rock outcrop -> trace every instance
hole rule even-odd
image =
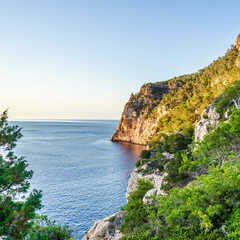
[[[124,215],[125,217],[126,213],[125,211],[120,211],[112,215],[98,221],[93,225],[87,233],[88,234],[81,239],[84,240],[119,240],[123,235],[124,234],[120,233],[119,229],[124,220]]]
[[[128,198],[129,194],[137,189],[137,180],[140,179],[149,179],[154,186],[155,187],[145,194],[145,200],[151,196],[157,195],[161,194],[164,195],[164,193],[161,189],[161,187],[164,177],[167,176],[167,173],[159,173],[158,168],[157,170],[154,166],[153,169],[154,170],[150,172],[152,173],[146,174],[144,172],[144,170],[146,170],[148,166],[148,164],[145,164],[139,167],[135,167],[129,179],[128,184],[126,195],[126,198]],[[166,152],[161,153],[169,160],[173,158],[174,156],[174,154],[170,154]],[[152,160],[154,156],[154,154],[153,154],[150,159]]]
[[[128,102],[125,106],[118,126],[116,130],[111,139],[113,141],[122,141],[145,145],[148,143],[148,139],[152,136],[155,129],[157,125],[157,119],[150,118],[146,118],[150,111],[158,105],[162,99],[164,95],[170,92],[170,90],[167,82],[164,82],[160,84],[148,84],[142,87],[139,93],[135,95],[132,94]],[[166,112],[164,108],[158,108],[158,117],[163,116]]]
[[[145,195],[143,198],[143,203],[146,204],[151,204],[153,200],[153,199],[157,194],[157,189],[154,188],[154,189],[149,190]]]
[[[208,134],[211,128],[216,128],[216,127],[219,123],[220,114],[216,112],[215,104],[214,102],[208,106],[203,112],[201,118],[202,118],[195,126],[195,141],[202,141],[205,135]]]
[[[138,170],[141,169],[136,167],[133,171],[129,179],[126,195],[126,199],[128,197],[131,192],[136,190],[137,188],[137,180],[140,179],[148,179],[153,183],[154,187],[155,190],[156,188],[156,195],[163,194],[164,194],[162,190],[160,189],[164,178],[166,175],[166,173],[160,175],[156,173],[146,174],[144,174],[140,171]],[[144,165],[140,168],[144,168],[146,166]]]

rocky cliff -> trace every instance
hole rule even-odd
[[[151,137],[157,125],[156,119],[146,118],[146,117],[151,111],[153,109],[159,104],[162,99],[164,95],[171,92],[167,82],[159,84],[148,84],[141,87],[140,92],[135,95],[132,94],[128,102],[125,106],[118,126],[116,130],[111,139],[113,141],[122,141],[145,145],[147,144],[149,137]],[[162,108],[163,109],[159,109],[159,116],[164,115],[166,111]]]
[[[132,94],[128,102],[125,106],[118,126],[111,139],[113,141],[124,141],[139,144],[147,145],[150,139],[160,133],[166,133],[178,131],[189,125],[195,125],[201,118],[202,111],[212,102],[214,98],[220,95],[227,87],[232,85],[234,81],[240,77],[240,34],[235,41],[235,47],[233,47],[221,58],[215,61],[205,68],[200,70],[196,73],[177,77],[164,82],[151,83],[143,85],[138,93],[134,95]],[[207,127],[206,121],[199,124],[202,124]]]

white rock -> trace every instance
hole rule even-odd
[[[137,189],[137,180],[140,179],[149,179],[152,183],[157,191],[157,195],[161,194],[164,195],[164,192],[160,189],[163,181],[163,179],[166,175],[167,177],[167,173],[160,175],[154,173],[148,174],[143,175],[141,172],[138,172],[139,168],[136,168],[136,166],[132,173],[129,179],[126,195],[126,199],[128,197],[131,192]]]
[[[211,125],[214,129],[219,123],[219,121],[218,121],[220,117],[219,113],[216,112],[215,105],[213,104],[211,104],[203,111],[202,116],[202,120],[201,120],[196,124],[195,129],[195,141],[202,141],[205,135],[209,133],[209,128]]]
[[[123,235],[119,230],[120,227],[124,220],[124,215],[125,217],[126,213],[125,211],[120,211],[112,215],[98,221],[93,225],[87,233],[88,234],[81,239],[83,240],[119,240]]]
[[[153,197],[157,195],[157,189],[154,188],[154,189],[149,190],[145,195],[143,198],[143,203],[145,204],[149,203],[152,203],[153,199]]]

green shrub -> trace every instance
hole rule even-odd
[[[229,234],[227,238],[228,239],[234,240],[236,239],[240,239],[240,209],[238,208],[234,208],[236,209],[233,209],[232,213],[227,219],[224,225],[228,227],[227,228],[226,230]]]
[[[240,90],[240,81],[235,81],[233,86],[231,86],[225,89],[225,90],[220,96],[216,104],[216,111],[220,114],[221,118],[223,118],[223,114],[232,106],[234,106],[233,102],[232,104],[232,99],[237,98],[239,98]]]
[[[72,232],[74,232],[68,228],[68,227],[64,225],[62,226],[58,224],[57,225],[55,221],[50,221],[47,216],[44,215],[40,216],[39,216],[35,219],[34,224],[32,228],[31,233],[27,235],[25,239],[28,240],[68,240],[72,239],[73,240],[72,236]]]
[[[113,222],[114,221],[116,217],[114,216],[113,216],[109,218],[108,221]]]
[[[141,158],[148,159],[150,158],[151,152],[150,150],[142,150],[141,154],[140,155]]]

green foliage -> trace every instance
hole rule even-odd
[[[176,77],[168,81],[168,85],[170,89],[170,93],[165,95],[160,103],[159,103],[163,109],[168,112],[158,120],[155,136],[157,136],[162,133],[167,133],[182,129],[187,126],[195,124],[203,110],[218,96],[223,92],[225,88],[232,85],[234,81],[240,77],[240,67],[236,65],[236,59],[238,58],[239,54],[238,50],[234,46],[222,57],[215,61],[207,67],[198,71],[197,73],[185,75],[178,77]],[[155,107],[152,111],[149,117],[154,118],[158,117],[158,107]]]
[[[142,150],[141,155],[140,153],[140,158],[142,158],[149,159],[151,154],[151,151],[149,150]]]
[[[139,201],[132,201],[128,210],[128,217],[124,223],[123,231],[126,235],[124,239],[150,239],[154,240],[161,239],[167,239],[171,240],[180,239],[207,239],[211,240],[220,239],[240,239],[240,179],[239,175],[240,171],[240,109],[233,109],[230,116],[230,121],[221,123],[213,132],[205,135],[203,142],[196,142],[194,149],[191,145],[180,150],[178,148],[174,154],[174,158],[168,161],[163,170],[169,174],[164,180],[169,184],[163,184],[163,190],[171,194],[158,196],[158,204],[146,205]],[[156,152],[153,160],[161,157],[161,152],[169,146],[162,146],[169,141],[163,141],[154,148]],[[134,224],[134,217],[137,216],[137,225]],[[192,180],[197,176],[197,180]],[[187,184],[187,187],[182,187]]]
[[[233,207],[238,206],[238,203],[240,195],[240,178],[238,177],[240,169],[240,164],[238,163],[234,165],[227,164],[222,167],[211,167],[209,170],[209,175],[202,175],[197,181],[193,181],[187,188],[182,189],[174,188],[169,197],[161,196],[159,198],[159,207],[158,216],[165,219],[167,226],[192,227],[199,229],[203,229],[206,233],[214,229],[218,229],[224,222],[226,218],[231,212]]]
[[[216,104],[216,111],[220,114],[221,118],[223,118],[223,114],[233,105],[232,100],[240,96],[240,81],[235,81],[234,84],[234,86],[231,86],[225,89],[225,91],[220,96]]]
[[[186,151],[177,151],[179,152],[175,153],[174,158],[170,160],[166,167],[165,166],[165,171],[167,174],[168,175],[164,178],[164,182],[162,183],[161,190],[162,190],[166,193],[169,193],[172,188],[175,187],[179,187],[187,185],[190,179],[190,176],[188,172],[186,171],[184,171],[180,172],[179,170],[182,166],[183,159],[182,157],[184,152]]]
[[[5,236],[10,239],[16,239],[18,240],[23,239],[32,226],[32,222],[35,217],[35,211],[41,208],[41,191],[33,190],[28,197],[23,196],[28,190],[30,185],[28,181],[32,176],[32,172],[27,169],[28,165],[26,161],[23,157],[18,158],[13,154],[13,149],[16,145],[17,140],[22,136],[20,132],[22,130],[17,126],[9,126],[7,122],[7,112],[4,112],[1,117],[0,124],[0,145],[4,153],[0,155],[0,229],[0,236]],[[21,200],[17,200],[21,198]]]
[[[115,220],[115,216],[113,216],[109,218],[108,221],[114,222],[113,221]]]
[[[31,240],[46,240],[50,239],[55,240],[66,240],[71,239],[71,235],[72,231],[67,228],[69,227],[58,225],[54,222],[49,221],[46,216],[37,216],[35,211],[42,207],[41,202],[42,192],[34,189],[31,193],[27,193],[30,186],[29,180],[32,178],[33,172],[27,169],[28,167],[27,161],[22,157],[18,157],[14,155],[13,149],[16,145],[17,140],[22,136],[20,127],[16,126],[9,126],[7,119],[7,113],[6,111],[1,115],[0,126],[0,146],[1,150],[0,159],[0,238],[14,240],[20,240],[24,239]]]
[[[170,134],[171,135],[163,134],[163,133],[152,139],[149,143],[150,146],[157,149],[159,151],[164,152],[175,153],[180,150],[186,149],[191,142],[192,142],[194,131],[194,129],[192,125],[190,125],[185,127],[184,127],[180,133]]]
[[[65,226],[57,225],[55,221],[51,221],[46,217],[48,216],[37,216],[34,221],[34,224],[32,228],[30,233],[27,235],[25,239],[28,240],[68,240],[72,239],[73,240],[72,235],[72,231],[71,229],[70,231],[68,227],[64,225]]]
[[[149,162],[151,160],[149,159],[140,159],[136,162],[135,166],[138,167],[144,165],[144,164]]]
[[[137,183],[138,187],[135,191],[131,192],[128,198],[128,203],[121,209],[128,212],[124,219],[124,221],[122,225],[121,226],[120,230],[128,236],[128,233],[137,232],[141,232],[146,230],[145,221],[146,223],[147,212],[146,207],[143,203],[142,200],[148,190],[152,189],[153,187],[152,183],[147,179],[148,180],[142,179],[138,179]]]
[[[204,136],[204,141],[198,142],[195,149],[192,153],[192,156],[190,157],[185,156],[183,166],[180,168],[182,169],[194,171],[200,171],[206,173],[209,165],[222,166],[226,162],[230,161],[232,162],[237,160],[240,153],[240,148],[239,150],[240,142],[240,109],[233,109],[232,113],[228,122],[224,122],[220,124],[214,131]]]
[[[225,223],[225,224],[227,227],[226,231],[229,233],[227,239],[235,240],[236,239],[240,239],[240,209],[238,208],[234,208],[236,209],[233,209],[232,213],[227,219]]]

